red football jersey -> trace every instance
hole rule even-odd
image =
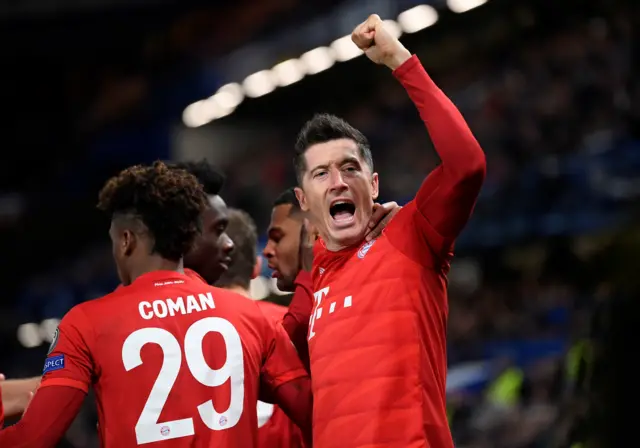
[[[337,252],[329,252],[321,241],[316,244],[313,271],[315,307],[310,321],[308,336],[313,393],[313,447],[319,448],[452,448],[453,444],[447,420],[445,394],[446,372],[447,275],[455,238],[469,218],[481,187],[486,167],[483,152],[457,109],[427,75],[417,58],[414,56],[394,72],[416,105],[442,163],[424,181],[415,198],[402,208],[376,240]]]
[[[314,399],[313,428],[314,448],[340,447],[431,448],[453,447],[446,417],[445,389],[446,373],[446,322],[447,318],[446,283],[447,262],[433,256],[419,230],[415,203],[408,203],[392,220],[378,239],[355,248],[332,253],[322,246],[316,249],[314,276],[316,305],[308,335]]]
[[[1,429],[4,425],[4,409],[2,399],[2,388],[0,385],[0,427]]]
[[[242,299],[233,293],[209,286],[198,280],[176,272],[158,271],[141,276],[134,283],[100,299],[83,303],[73,308],[62,320],[46,362],[41,387],[68,386],[87,391],[90,384],[95,390],[98,410],[100,438],[104,447],[130,447],[150,443],[160,447],[255,447],[257,443],[257,423],[256,410],[259,384],[274,389],[306,374],[286,333],[266,317],[254,302]]]
[[[305,446],[303,437],[300,429],[287,416],[282,409],[275,405],[259,401],[257,406],[258,426],[258,448],[301,448]],[[256,301],[256,303],[267,318],[271,319],[276,325],[280,325],[283,317],[287,311],[287,308],[265,301]],[[198,273],[190,269],[185,269],[185,275],[195,280],[206,282]],[[250,300],[239,296],[238,299]]]
[[[278,406],[262,402],[258,402],[258,448],[303,448],[305,445],[301,431],[286,415]],[[279,325],[288,308],[279,305],[264,301],[255,301],[262,310],[265,315]]]

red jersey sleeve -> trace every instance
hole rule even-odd
[[[485,177],[486,167],[485,155],[458,109],[433,81],[426,72],[418,58],[415,55],[394,71],[394,75],[401,83],[418,110],[430,136],[441,163],[424,181],[415,198],[416,213],[414,222],[419,226],[432,251],[442,257],[446,257],[452,249],[454,241],[465,225],[471,215]]]
[[[38,391],[33,398],[26,413],[18,423],[0,431],[0,446],[16,448],[53,448],[63,436],[77,415],[86,395],[79,389],[72,387],[50,387]]]
[[[90,349],[94,336],[93,330],[85,314],[80,307],[74,307],[61,321],[55,334],[45,364],[40,388],[51,386],[64,386],[73,387],[87,393],[93,377],[94,367]]]
[[[284,384],[295,379],[308,376],[289,337],[282,326],[272,322],[268,322],[271,327],[272,336],[268,343],[263,365],[261,372],[261,380],[263,384],[273,391]],[[269,395],[276,396],[273,393]]]
[[[4,407],[2,399],[2,388],[0,385],[0,430],[4,425]]]
[[[295,279],[295,284],[296,288],[287,312],[283,318],[282,325],[292,341],[305,368],[309,371],[309,354],[307,338],[310,318],[313,307],[313,288],[312,278],[310,273],[302,270]]]
[[[280,407],[285,413],[300,429],[306,445],[311,446],[312,432],[312,424],[313,398],[310,378],[306,376],[297,378],[284,384],[275,391],[276,395],[276,400]]]

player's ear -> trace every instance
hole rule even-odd
[[[250,278],[254,279],[258,277],[262,269],[262,265],[263,261],[262,262],[262,257],[258,255],[256,258],[252,273],[252,277]]]
[[[373,201],[377,199],[379,195],[379,180],[378,173],[373,173],[372,175],[371,182],[371,187]]]
[[[137,238],[134,232],[130,230],[126,229],[122,233],[122,237],[120,243],[121,251],[124,256],[130,256],[134,252],[137,242]]]
[[[305,212],[309,210],[309,207],[306,200],[306,195],[305,195],[303,190],[299,187],[295,187],[294,190],[302,211],[306,211]]]

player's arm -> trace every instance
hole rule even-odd
[[[417,57],[413,55],[393,36],[386,30],[384,24],[377,15],[373,15],[354,30],[352,37],[354,41],[374,62],[388,66],[406,90],[418,110],[430,136],[441,163],[424,181],[416,196],[416,207],[424,219],[426,233],[429,243],[436,252],[447,251],[468,220],[478,197],[486,172],[485,155],[458,109],[431,79]]]
[[[312,414],[313,404],[311,384],[311,380],[307,375],[287,382],[278,387],[274,392],[275,396],[275,401],[285,413],[301,430],[307,445],[311,447],[312,423]]]
[[[300,359],[308,372],[309,370],[309,355],[307,338],[308,334],[309,320],[311,315],[313,304],[312,279],[310,273],[302,269],[295,280],[295,291],[287,312],[283,318],[282,325],[298,353]]]
[[[270,331],[272,335],[266,348],[266,354],[261,373],[261,384],[268,389],[266,395],[272,397],[274,402],[281,407],[287,416],[301,429],[306,441],[311,443],[312,392],[310,379],[299,359],[297,354],[288,336],[282,327],[278,325],[272,325]]]
[[[35,378],[2,380],[0,382],[0,400],[2,404],[2,409],[6,417],[14,417],[20,415],[25,410],[30,398],[30,393],[35,391],[40,382],[41,377],[33,377]],[[3,420],[0,417],[0,426]]]
[[[95,369],[89,348],[94,337],[89,321],[80,308],[74,307],[62,320],[55,335],[45,362],[43,376],[37,391],[21,421],[17,424],[0,431],[0,446],[45,448],[43,447],[54,447],[64,434],[77,414],[87,393]]]
[[[314,254],[313,250],[317,237],[317,231],[306,218],[301,228],[299,252],[299,259],[300,261],[299,272],[294,282],[295,287],[294,294],[288,310],[283,319],[283,326],[288,334],[296,349],[299,357],[308,372],[310,372],[310,363],[307,338],[310,318],[313,307],[313,284],[311,272],[312,271]]]
[[[16,448],[45,448],[54,447],[63,436],[77,415],[84,401],[85,393],[77,388],[62,386],[39,389],[29,405],[29,409],[18,423],[0,431],[0,446]]]

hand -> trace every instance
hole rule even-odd
[[[394,216],[398,213],[401,208],[396,202],[388,202],[381,205],[382,204],[375,203],[373,207],[373,213],[370,219],[365,237],[365,240],[368,242],[378,237]]]
[[[318,237],[318,233],[314,226],[310,223],[308,219],[304,217],[304,221],[301,230],[299,255],[300,265],[300,269],[310,272],[312,268],[313,260],[313,248]]]
[[[6,417],[14,417],[24,413],[33,396],[33,392],[38,386],[40,382],[40,377],[25,379],[4,380],[4,375],[0,375],[0,386],[2,389],[2,402]]]
[[[356,27],[352,33],[352,40],[365,54],[372,61],[377,64],[385,65],[393,71],[411,57],[411,53],[406,49],[400,41],[389,32],[384,23],[377,14],[372,14],[367,20]]]

